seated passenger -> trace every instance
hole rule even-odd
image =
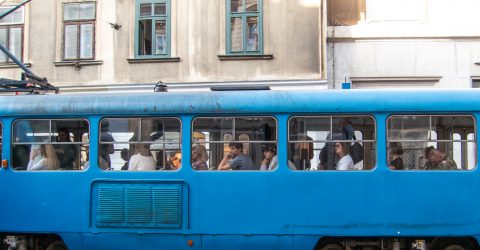
[[[401,157],[402,153],[403,155],[403,150],[400,144],[398,143],[393,142],[390,144],[389,161],[389,168],[393,170],[403,170],[404,168],[403,160]]]
[[[294,164],[297,168],[299,170],[307,170],[311,168],[311,159],[312,161],[314,155],[313,150],[313,142],[302,142],[298,143],[294,143],[293,146],[293,150],[290,152],[294,153],[290,159]],[[305,141],[313,141],[313,139],[307,135],[301,134],[294,138],[294,140]]]
[[[120,153],[121,158],[125,161],[124,165],[122,166],[121,170],[128,170],[129,157],[128,153],[128,149],[124,148],[123,148]]]
[[[177,170],[181,168],[181,161],[182,157],[180,152],[178,150],[177,152],[173,152],[170,156],[168,163],[164,170]]]
[[[278,166],[278,162],[277,149],[275,144],[264,144],[266,145],[262,145],[265,159],[261,162],[261,165],[260,170],[264,171],[271,170],[275,170]]]
[[[243,153],[243,143],[229,143],[230,153],[225,154],[224,158],[223,158],[218,167],[218,170],[255,170],[257,169],[254,164],[252,160],[248,155],[244,154]]]
[[[59,167],[59,161],[56,154],[54,147],[49,144],[44,145],[40,145],[37,147],[32,146],[32,150],[30,153],[30,158],[27,169],[28,171],[39,170],[57,170]]]
[[[349,143],[341,143],[337,142],[336,144],[335,142],[335,152],[339,158],[338,162],[337,163],[336,170],[355,170],[354,168],[354,164],[353,160],[349,154]]]
[[[206,149],[203,145],[196,145],[192,150],[192,168],[196,170],[208,170],[208,167],[207,162],[209,158]]]
[[[456,163],[452,160],[448,159],[448,158],[445,153],[437,149],[434,149],[430,150],[427,157],[427,161],[424,169],[429,170],[456,170],[458,169]]]
[[[141,143],[143,144],[136,144],[135,147],[136,154],[132,156],[131,157],[128,166],[128,170],[132,171],[143,170],[156,170],[155,160],[154,159],[151,153],[149,144]]]
[[[60,163],[60,168],[67,170],[73,170],[77,157],[77,153],[78,151],[76,145],[70,144],[56,144],[55,147],[58,159]],[[71,143],[70,133],[68,129],[66,128],[59,128],[57,134],[58,132],[57,140],[58,142]]]

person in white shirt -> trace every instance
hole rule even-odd
[[[156,170],[156,163],[154,158],[153,157],[148,144],[136,144],[135,146],[136,154],[131,157],[128,166],[128,170],[133,171],[141,170],[145,170],[149,171],[152,170]]]
[[[354,168],[354,164],[353,160],[349,154],[349,143],[342,143],[339,142],[335,143],[335,152],[338,156],[339,157],[339,161],[337,162],[336,169],[339,170],[355,170]]]
[[[57,170],[60,164],[56,154],[55,150],[52,145],[48,144],[43,144],[38,146],[33,146],[30,155],[30,159],[27,167],[27,171],[42,170]]]

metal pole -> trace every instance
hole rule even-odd
[[[12,54],[11,55],[10,51],[1,44],[0,45],[0,50],[2,51],[11,59],[25,72],[34,76],[36,75],[32,72],[21,62]]]
[[[13,12],[27,3],[31,1],[32,0],[27,0],[22,3],[16,6],[2,14],[0,14],[0,19],[1,19],[9,14]]]

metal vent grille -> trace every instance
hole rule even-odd
[[[98,227],[152,227],[175,228],[180,228],[182,220],[182,194],[183,190],[181,184],[149,184],[97,183],[94,187],[93,194],[93,202],[94,224]]]

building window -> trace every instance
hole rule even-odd
[[[263,53],[263,36],[262,13],[263,9],[262,0],[227,0],[227,16],[226,20],[227,42],[227,54],[259,54]]]
[[[472,79],[472,88],[480,88],[480,79]]]
[[[94,59],[95,55],[94,53],[95,33],[95,21],[96,11],[95,2],[84,2],[80,3],[64,3],[63,8],[63,35],[64,33],[63,42],[63,60],[71,60]]]
[[[5,47],[16,57],[20,60],[23,61],[23,41],[24,19],[24,9],[25,8],[21,7],[0,20],[0,43]],[[2,51],[0,54],[0,63],[8,63],[13,61],[6,56]],[[0,13],[4,13],[12,7],[0,7]]]
[[[170,56],[170,0],[164,0],[158,1],[154,0],[137,0],[136,11],[136,44],[135,49],[137,57],[166,57]]]

